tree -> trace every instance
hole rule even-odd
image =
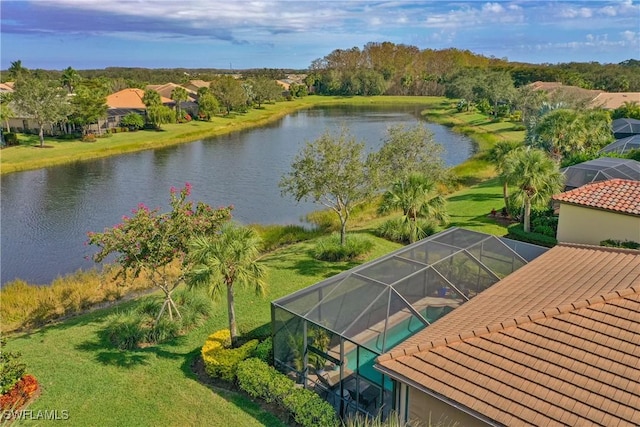
[[[183,119],[181,108],[181,103],[188,101],[188,93],[186,89],[182,87],[178,86],[178,87],[174,88],[171,94],[171,99],[175,102],[176,114],[178,119]]]
[[[264,76],[260,76],[251,80],[250,83],[252,87],[253,99],[257,104],[259,109],[261,104],[271,100],[274,100],[282,95],[282,87],[274,80]]]
[[[504,167],[506,156],[521,145],[520,143],[511,141],[500,141],[493,146],[489,152],[488,155],[489,160],[493,162],[498,173],[501,178]],[[508,183],[505,179],[501,179],[503,186],[503,196],[506,210],[510,212],[509,198]]]
[[[225,108],[228,115],[233,109],[235,109],[246,105],[247,97],[246,93],[239,81],[233,77],[228,75],[226,76],[221,76],[211,82],[210,89],[213,94]]]
[[[263,265],[258,263],[260,242],[259,236],[253,229],[237,225],[233,223],[226,223],[217,235],[199,235],[192,240],[189,247],[189,258],[191,267],[187,275],[187,284],[192,287],[197,286],[207,286],[210,296],[214,299],[219,299],[222,293],[226,290],[229,328],[231,334],[232,346],[236,346],[238,338],[235,310],[235,294],[234,289],[237,285],[253,287],[258,295],[264,294],[265,285],[264,279],[266,271]]]
[[[145,123],[144,118],[140,114],[134,113],[130,113],[121,118],[120,126],[129,128],[131,130],[139,130],[143,128]]]
[[[145,91],[143,96],[142,101],[147,108],[153,107],[154,106],[158,106],[162,105],[162,102],[160,94],[157,91],[150,89]]]
[[[21,60],[12,61],[10,66],[7,71],[11,79],[15,81],[19,80],[25,76],[28,75],[29,71],[27,68],[23,67]]]
[[[206,120],[210,120],[215,114],[219,113],[220,109],[220,105],[217,99],[210,93],[207,92],[200,95],[198,102],[198,112],[201,117],[206,118]]]
[[[342,128],[340,135],[335,136],[327,132],[313,142],[307,142],[302,151],[297,154],[291,166],[291,170],[281,179],[280,184],[283,194],[292,195],[296,201],[307,200],[322,204],[332,210],[338,215],[341,226],[341,244],[345,245],[346,227],[353,207],[367,200],[373,189],[370,174],[371,169],[370,164],[363,159],[364,143],[356,141],[349,133],[348,128]]]
[[[419,173],[431,177],[436,181],[444,180],[446,175],[444,166],[441,156],[443,149],[441,145],[434,142],[432,132],[425,126],[419,124],[408,128],[403,125],[397,125],[389,128],[382,146],[378,152],[370,155],[369,163],[375,166],[376,187],[385,187],[399,178],[403,178],[413,173]]]
[[[149,122],[157,129],[161,129],[161,124],[172,123],[175,121],[175,115],[174,111],[170,108],[164,105],[153,105],[147,108],[147,117]]]
[[[400,209],[403,214],[403,221],[409,224],[410,236],[410,243],[416,242],[418,233],[418,218],[422,218],[444,222],[448,220],[446,212],[446,202],[435,181],[430,177],[417,173],[413,173],[394,182],[392,186],[383,194],[381,203],[378,209],[380,213],[386,213],[392,210]]]
[[[0,121],[4,122],[6,128],[6,132],[11,132],[9,123],[9,119],[15,116],[15,113],[10,104],[14,98],[12,93],[7,92],[5,93],[0,93]]]
[[[552,195],[562,190],[564,179],[558,168],[558,164],[551,159],[544,151],[528,147],[521,147],[510,152],[505,158],[501,178],[516,189],[511,198],[525,209],[523,220],[525,233],[530,231],[530,216],[532,207],[547,207]]]
[[[67,89],[68,93],[73,93],[76,86],[80,81],[81,77],[78,72],[70,66],[64,70],[61,77],[61,84]]]
[[[492,106],[494,115],[498,116],[500,112],[499,104],[503,104],[507,107],[507,111],[516,93],[511,75],[505,71],[492,71],[485,75],[479,88],[480,96],[488,99]]]
[[[83,133],[86,134],[90,125],[99,122],[99,120],[107,117],[108,107],[106,103],[106,91],[92,85],[90,86],[79,86],[75,94],[71,99],[72,113],[70,117],[70,121],[82,127]],[[100,132],[100,126],[98,128]]]
[[[640,104],[635,101],[626,101],[623,105],[615,109],[612,114],[612,119],[625,118],[631,118],[635,119],[640,120]]]
[[[30,77],[17,81],[14,93],[14,100],[17,111],[30,117],[38,124],[39,132],[40,146],[44,147],[44,129],[45,125],[51,126],[66,119],[70,111],[70,105],[65,90],[57,86],[54,82]]]
[[[111,255],[115,255],[115,261],[121,268],[116,277],[126,280],[130,277],[137,278],[143,272],[153,286],[159,288],[164,293],[165,299],[157,318],[158,320],[166,310],[172,320],[175,313],[180,318],[180,314],[172,297],[173,290],[183,281],[184,271],[188,270],[186,256],[189,250],[189,242],[195,235],[216,235],[224,223],[231,219],[231,207],[214,209],[200,201],[195,205],[186,199],[190,195],[191,187],[188,182],[182,190],[171,189],[170,212],[160,213],[158,208],[151,210],[141,204],[134,210],[132,218],[125,216],[122,223],[101,233],[88,233],[88,243],[97,246],[99,250],[93,257],[94,262],[100,262]],[[172,267],[179,262],[183,263],[181,273],[172,274]]]

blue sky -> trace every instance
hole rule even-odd
[[[55,0],[23,1],[0,0],[0,68],[6,70],[12,62],[19,59],[26,68],[61,69],[71,66],[76,69],[104,68],[110,66],[161,68],[308,68],[314,59],[321,58],[336,49],[362,48],[368,42],[390,42],[434,49],[454,47],[489,56],[533,63],[586,62],[616,63],[631,58],[640,60],[640,0],[594,1],[428,1],[406,0],[384,1],[346,0],[305,1],[277,0]]]

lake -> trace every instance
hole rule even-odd
[[[18,278],[33,284],[47,284],[57,277],[81,269],[93,268],[96,264],[84,258],[96,252],[96,247],[85,246],[86,232],[101,231],[118,223],[141,203],[167,211],[170,187],[182,188],[187,181],[192,184],[192,200],[205,202],[213,207],[234,205],[233,218],[243,223],[278,224],[302,224],[306,213],[323,207],[309,203],[297,203],[290,198],[281,196],[278,184],[283,174],[289,171],[292,160],[306,142],[315,140],[326,131],[337,134],[342,126],[347,126],[355,138],[366,142],[367,151],[378,150],[389,126],[400,124],[411,126],[421,121],[418,106],[395,107],[331,107],[299,111],[269,125],[219,137],[200,140],[164,149],[152,150],[55,167],[4,175],[0,181],[1,199],[0,267],[2,284]],[[434,134],[434,140],[444,146],[444,162],[450,166],[461,163],[472,154],[474,145],[470,139],[452,132],[446,127],[425,122]],[[109,144],[106,140],[99,140],[98,144]]]

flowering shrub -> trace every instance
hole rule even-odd
[[[18,410],[34,395],[38,388],[38,381],[31,375],[27,374],[22,377],[8,392],[0,396],[0,410],[4,411],[7,410]]]
[[[116,277],[122,276],[125,281],[130,274],[134,279],[144,272],[154,286],[162,290],[165,296],[165,301],[160,311],[158,318],[166,311],[173,320],[173,314],[180,315],[171,295],[177,285],[183,281],[183,273],[174,278],[171,274],[170,264],[181,261],[184,272],[189,240],[196,235],[208,235],[215,234],[225,222],[230,220],[232,207],[213,208],[199,201],[196,205],[186,199],[191,194],[191,185],[187,182],[182,190],[171,188],[170,212],[160,213],[158,208],[151,210],[142,203],[132,211],[133,217],[123,216],[122,223],[100,233],[88,233],[88,243],[96,246],[100,249],[93,257],[93,261],[100,262],[113,253],[115,260],[122,268]]]

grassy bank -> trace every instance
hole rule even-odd
[[[45,141],[46,148],[40,148],[37,136],[31,135],[21,135],[21,145],[2,149],[0,161],[0,170],[2,174],[45,167],[163,147],[189,142],[204,138],[222,135],[264,125],[278,120],[295,111],[322,105],[372,105],[415,104],[428,108],[441,106],[445,98],[427,97],[354,97],[350,98],[315,96],[309,96],[304,98],[264,105],[259,109],[252,109],[244,114],[233,114],[223,117],[215,117],[210,121],[192,121],[187,123],[163,125],[161,132],[151,130],[111,134],[107,137],[97,138],[96,142],[84,142],[76,140],[60,140],[48,137]]]

